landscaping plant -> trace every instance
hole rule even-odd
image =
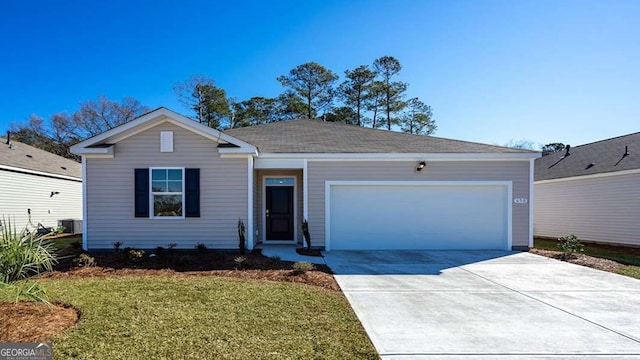
[[[567,235],[569,236],[559,238],[558,248],[563,252],[562,260],[567,260],[573,258],[575,253],[583,253],[585,249],[583,244],[580,241],[578,237],[573,234]]]
[[[30,232],[26,228],[19,232],[12,223],[3,218],[0,224],[2,229],[0,240],[0,289],[7,290],[14,292],[16,301],[23,297],[38,301],[46,302],[44,289],[34,282],[26,279],[45,271],[52,271],[53,265],[57,263],[55,248],[51,242],[44,239],[46,235],[38,235],[34,232]]]
[[[207,246],[203,243],[197,243],[197,246],[196,244],[195,248],[199,253],[203,253],[207,251]]]
[[[244,255],[246,252],[245,225],[242,219],[240,217],[238,221],[238,225],[239,247],[239,251],[241,255]]]
[[[121,248],[121,247],[123,244],[123,242],[119,241],[115,241],[117,242],[113,242],[112,245],[114,247],[114,251],[116,252],[120,252]]]
[[[292,265],[292,269],[293,269],[295,273],[301,274],[302,273],[306,273],[307,271],[311,271],[315,270],[315,266],[311,263],[302,261],[303,262],[296,262]]]
[[[245,256],[239,256],[233,259],[236,265],[236,270],[243,270],[245,266],[247,259]]]
[[[83,253],[73,260],[74,264],[79,267],[92,267],[96,265],[95,258],[85,253]]]

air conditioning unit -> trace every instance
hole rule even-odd
[[[73,234],[77,234],[82,232],[82,220],[74,219],[61,219],[63,220],[58,220],[57,225],[58,223],[58,227],[63,226],[64,228],[63,233]]]

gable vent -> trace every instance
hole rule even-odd
[[[173,152],[173,131],[161,131],[160,134],[160,152]]]

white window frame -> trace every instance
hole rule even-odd
[[[149,215],[150,219],[166,219],[168,220],[185,219],[185,167],[149,167],[149,207],[150,211]],[[155,216],[154,205],[154,195],[175,195],[178,193],[172,192],[153,192],[152,181],[153,170],[181,170],[182,174],[182,187],[181,191],[182,203],[182,216]]]

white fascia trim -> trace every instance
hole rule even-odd
[[[626,170],[611,172],[588,175],[577,176],[554,179],[544,180],[535,181],[534,184],[543,184],[568,181],[583,180],[602,178],[616,176],[621,176],[625,175],[638,174],[640,173],[640,169],[634,169],[630,170]]]
[[[82,247],[84,251],[88,251],[88,234],[87,230],[88,226],[87,215],[88,211],[87,206],[87,181],[82,181],[82,212],[83,216],[82,223]],[[82,175],[83,179],[86,179],[87,170],[86,167],[86,157],[82,155]]]
[[[239,148],[218,148],[218,153],[222,155],[229,154],[241,154],[248,155],[257,156],[257,150],[254,148],[241,147]]]
[[[507,245],[505,250],[510,251],[513,245],[513,181],[325,181],[325,251],[329,252],[331,248],[330,229],[330,194],[331,186],[380,186],[413,186],[417,185],[444,186],[505,186],[507,193]]]
[[[229,135],[199,123],[194,120],[184,116],[165,108],[159,108],[133,120],[81,142],[71,147],[71,152],[75,154],[83,154],[87,147],[97,144],[109,138],[122,134],[122,136],[117,137],[113,142],[117,142],[134,135],[158,124],[166,121],[216,141],[222,140],[233,144],[243,148],[249,148],[255,150],[255,146],[240,140]],[[149,123],[148,127],[143,127],[139,129],[134,129]]]
[[[304,158],[303,163],[303,169],[302,173],[303,181],[303,220],[308,220],[308,166],[308,160]]]
[[[4,169],[4,170],[21,173],[39,175],[54,178],[64,179],[65,180],[82,181],[82,178],[80,178],[69,176],[50,173],[33,170],[10,166],[4,165],[0,165],[0,170]]]
[[[264,159],[259,157],[255,159],[254,166],[257,169],[303,169],[304,165],[307,160],[305,159]]]
[[[101,155],[104,154],[113,155],[114,151],[114,147],[115,146],[111,145],[107,147],[95,147],[83,148],[82,150],[82,154],[85,155],[97,154]]]
[[[534,243],[534,239],[533,241],[534,233],[533,229],[534,217],[534,185],[535,159],[530,159],[529,174],[529,230],[528,237],[529,235],[528,247],[533,249]]]
[[[247,224],[246,228],[247,234],[247,246],[248,250],[253,250],[254,246],[254,235],[255,231],[253,222],[254,222],[253,214],[254,210],[254,180],[253,157],[247,157],[247,177],[248,185],[247,183],[248,191],[247,214]]]
[[[269,159],[312,159],[315,161],[467,161],[471,160],[500,161],[524,161],[542,156],[538,153],[260,153],[258,158]]]

